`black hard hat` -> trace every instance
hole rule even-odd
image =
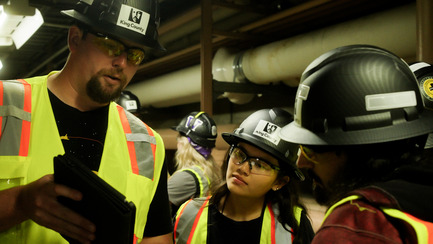
[[[215,147],[215,144],[217,136],[217,128],[216,124],[212,118],[208,114],[204,112],[192,112],[184,117],[180,123],[176,126],[173,126],[172,129],[175,130],[188,137],[195,143],[199,145],[204,147],[211,148]]]
[[[296,166],[298,145],[281,140],[279,133],[282,127],[293,121],[293,116],[288,112],[280,108],[274,108],[272,109],[262,109],[253,113],[244,120],[239,127],[231,133],[222,133],[223,139],[230,145],[236,144],[239,142],[245,142],[259,148],[276,157],[279,161],[287,164],[290,169],[288,173],[293,173],[294,176],[300,180],[304,180],[304,176]],[[284,167],[285,166],[280,163],[280,166]]]
[[[355,145],[379,143],[410,138],[429,133],[433,131],[433,112],[424,109],[416,78],[406,63],[401,58],[386,50],[371,45],[352,45],[334,49],[320,56],[307,67],[302,76],[296,95],[294,121],[282,129],[281,134],[282,138],[290,142],[307,145]]]
[[[134,113],[140,110],[140,102],[137,96],[132,93],[132,92],[125,90],[123,90],[120,96],[116,101],[118,104],[128,111],[132,113]]]
[[[123,39],[152,48],[160,50],[165,50],[158,41],[158,34],[157,29],[160,23],[159,8],[159,0],[80,0],[73,10],[67,10],[61,11],[61,13],[95,29],[118,38]]]

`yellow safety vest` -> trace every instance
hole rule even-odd
[[[46,76],[36,77],[24,80],[6,81],[0,83],[0,191],[14,186],[23,185],[38,179],[44,175],[53,173],[53,157],[60,154],[65,154],[54,117],[47,89],[47,77],[53,73]],[[140,120],[115,103],[111,103],[109,107],[108,127],[98,175],[112,186],[125,195],[128,201],[133,201],[137,208],[134,235],[134,241],[137,243],[141,241],[147,220],[147,214],[158,185],[164,160],[165,154],[162,138],[154,131]],[[68,243],[60,234],[37,224],[31,220],[27,220],[5,232],[0,233],[0,243]]]
[[[387,215],[394,218],[399,219],[406,222],[411,226],[412,226],[416,233],[417,239],[417,244],[433,244],[433,223],[422,220],[413,216],[409,214],[393,208],[381,207],[381,210]],[[362,197],[357,195],[352,195],[341,200],[329,208],[324,216],[323,223],[335,208],[347,202],[359,199]]]
[[[181,171],[185,171],[190,172],[194,175],[196,180],[197,180],[198,188],[199,192],[194,195],[194,197],[204,197],[211,194],[210,193],[209,189],[210,187],[210,181],[208,177],[204,174],[204,170],[200,167],[198,166],[194,166],[190,168],[186,168],[179,170]]]
[[[203,244],[207,243],[208,211],[208,203],[211,196],[206,197],[208,198],[203,198],[196,200],[191,199],[182,205],[179,209],[177,213],[174,229],[174,235],[175,243],[180,244]],[[288,232],[278,220],[279,211],[276,205],[273,206],[268,202],[264,213],[260,241],[261,244],[270,244],[285,243],[289,244],[293,242],[294,237],[291,232]],[[295,207],[295,216],[299,225],[301,217],[302,209],[298,207]]]

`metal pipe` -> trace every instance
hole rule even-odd
[[[307,65],[321,54],[335,47],[352,44],[369,44],[379,46],[393,52],[403,58],[414,58],[416,54],[416,7],[414,3],[387,11],[368,16],[276,42],[242,52],[235,50],[222,49],[218,50],[213,59],[213,78],[220,81],[235,82],[241,82],[243,77],[256,84],[268,84],[283,81],[286,85],[297,86],[299,78]],[[201,82],[200,71],[199,65],[131,85],[127,88],[138,96],[143,106],[166,107],[200,101]],[[250,93],[244,98],[230,99],[238,103],[244,103],[252,98]]]

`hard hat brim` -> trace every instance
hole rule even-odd
[[[248,144],[252,145],[272,155],[279,160],[280,160],[286,163],[293,172],[293,173],[296,177],[298,180],[302,181],[306,178],[305,177],[301,171],[294,165],[293,165],[284,158],[280,156],[276,150],[270,147],[265,144],[259,142],[256,138],[250,137],[243,135],[236,135],[229,133],[222,133],[223,138],[229,145],[233,145],[239,142],[244,142]]]
[[[293,143],[303,145],[332,145],[336,146],[347,145],[359,145],[379,143],[394,141],[411,138],[427,134],[433,132],[433,111],[425,109],[420,115],[419,119],[408,121],[404,123],[368,129],[360,130],[345,131],[338,128],[329,128],[325,133],[315,133],[302,127],[298,123],[293,122],[283,127],[280,133],[280,137],[284,140]]]
[[[123,38],[136,43],[138,44],[142,44],[150,48],[160,51],[164,52],[167,50],[158,42],[160,41],[153,41],[149,39],[147,42],[149,44],[143,44],[144,42],[141,41],[136,38],[126,38],[126,35],[122,37],[123,36],[119,36],[119,35],[116,31],[117,26],[110,23],[96,23],[84,15],[72,9],[70,10],[63,10],[59,12],[64,15],[70,17],[89,26],[91,26],[97,30],[102,30],[107,34],[117,37],[121,39]]]

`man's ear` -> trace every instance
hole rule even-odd
[[[74,25],[69,28],[68,37],[68,45],[71,52],[75,50],[78,47],[82,40],[83,36],[83,31],[75,25]]]
[[[290,181],[290,177],[289,176],[285,176],[281,178],[276,180],[273,186],[272,185],[272,190],[277,191],[280,189]]]

